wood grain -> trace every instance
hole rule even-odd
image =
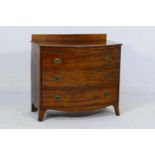
[[[104,104],[99,104],[98,106],[98,104],[87,106],[89,105],[85,106],[84,105],[82,106],[74,106],[70,107],[66,106],[63,106],[59,107],[61,106],[57,106],[53,105],[55,106],[52,105],[49,107],[50,106],[46,107],[46,106],[42,108],[45,109],[52,110],[56,110],[68,112],[89,112],[96,111],[102,108],[104,108],[108,106],[110,106],[113,104],[111,103],[106,103]],[[115,106],[115,103],[114,104]]]
[[[109,48],[105,47],[99,48],[77,48],[64,48],[60,50],[49,50],[45,48],[42,48],[41,53],[41,65],[42,69],[55,68],[55,69],[66,68],[74,68],[83,69],[102,68],[107,68],[118,67],[119,69],[120,59],[120,47],[116,46]],[[55,64],[54,61],[55,58],[59,58],[62,59],[62,63],[60,64]],[[107,61],[106,58],[108,57],[110,56],[112,57],[112,61]]]
[[[105,69],[100,68],[102,69],[90,70],[56,70],[50,70],[46,71],[44,70],[41,72],[42,76],[42,88],[59,87],[73,87],[92,86],[103,86],[117,84],[119,83],[119,68]]]
[[[36,34],[32,35],[32,41],[35,42],[42,41],[40,42],[52,41],[50,42],[55,41],[62,43],[60,42],[68,42],[72,43],[77,42],[81,41],[79,42],[95,41],[105,41],[107,36],[106,34],[45,34],[47,35],[43,34]]]
[[[118,90],[117,85],[114,87],[115,86],[111,87],[91,88],[80,88],[64,90],[60,89],[47,90],[43,89],[42,92],[42,101],[44,104],[44,106],[49,106],[47,107],[54,106],[61,108],[61,106],[65,106],[69,108],[69,107],[78,106],[103,105],[109,103],[115,103],[117,100]],[[53,97],[56,95],[60,95],[61,97],[62,98],[58,101]],[[110,95],[106,97],[106,93],[110,93]]]

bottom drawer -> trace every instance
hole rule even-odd
[[[59,108],[64,107],[75,107],[84,106],[103,105],[107,105],[111,103],[112,104],[118,101],[118,87],[116,86],[114,87],[95,88],[86,88],[68,89],[62,90],[62,89],[44,90],[42,90],[42,106],[45,107],[55,107]]]

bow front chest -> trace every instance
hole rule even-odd
[[[47,110],[57,110],[71,112],[85,112],[94,111],[104,107],[112,105],[114,108],[116,115],[119,115],[119,88],[120,70],[120,66],[121,44],[111,42],[106,40],[106,34],[84,34],[68,35],[70,34],[62,35],[32,35],[32,54],[31,58],[32,92],[32,102],[31,111],[34,112],[38,110],[38,120],[41,121],[44,119],[44,115]]]

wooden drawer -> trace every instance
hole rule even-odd
[[[42,71],[42,86],[43,88],[50,87],[70,87],[89,86],[100,86],[118,84],[119,82],[119,70],[118,68],[115,68],[111,69],[107,69],[89,70],[56,70],[46,71]]]
[[[62,68],[106,68],[119,67],[120,63],[120,47],[118,46],[112,46],[108,47],[99,47],[79,48],[73,48],[69,47],[65,48],[61,48],[45,47],[41,49],[41,68],[47,69],[48,68],[53,68],[57,69]]]
[[[52,107],[67,107],[82,106],[101,105],[108,105],[110,102],[111,104],[117,102],[118,98],[118,88],[117,86],[115,87],[94,88],[88,87],[90,88],[81,88],[71,89],[67,89],[61,90],[63,89],[45,90],[43,89],[41,94],[42,96],[42,102],[43,106]]]

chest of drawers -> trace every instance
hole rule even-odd
[[[31,60],[32,98],[31,111],[35,113],[38,109],[38,120],[43,121],[46,110],[58,110],[70,112],[86,112],[93,111],[112,105],[114,108],[116,115],[119,115],[119,90],[120,68],[121,44],[111,42],[106,40],[106,34],[93,34],[59,35],[41,35],[32,35],[32,52]]]

